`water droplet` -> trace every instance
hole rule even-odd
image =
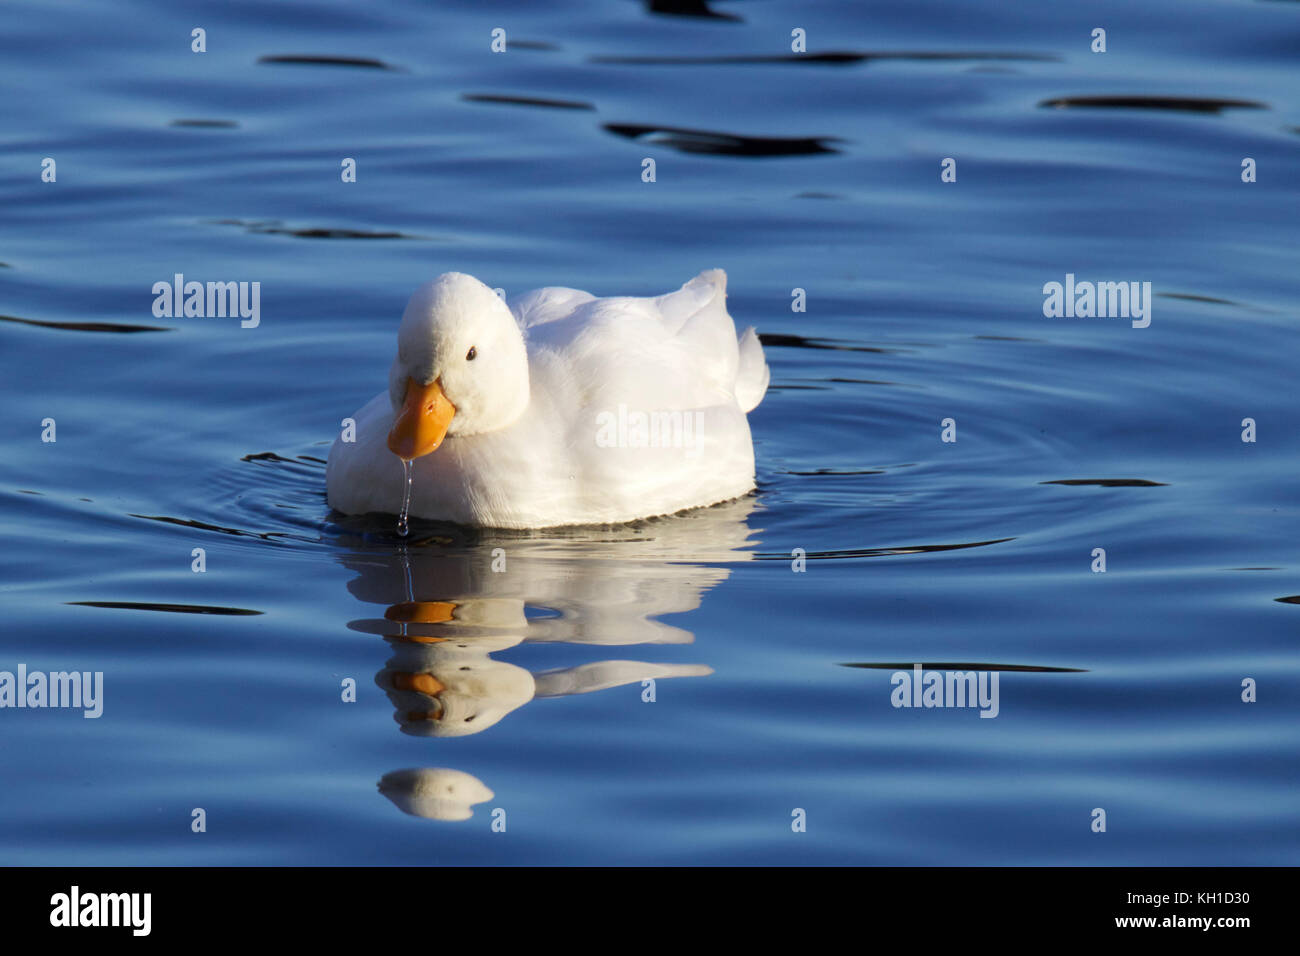
[[[397,525],[397,534],[401,537],[406,537],[409,532],[408,518],[413,478],[413,461],[403,458],[403,464],[405,476],[405,486],[402,506]]]

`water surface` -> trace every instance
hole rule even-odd
[[[17,1],[0,12],[0,74],[8,89],[0,132],[0,402],[0,668],[103,671],[105,712],[0,710],[0,861],[10,864],[552,863],[1277,864],[1296,860],[1300,674],[1295,421],[1300,5],[1270,2],[789,4],[485,3],[100,4]],[[402,306],[415,286],[453,268],[513,293],[551,283],[608,294],[658,294],[715,265],[728,271],[731,314],[763,332],[774,384],[752,417],[760,492],[726,506],[622,528],[507,535],[416,521],[402,540],[393,519],[333,515],[324,501],[324,458],[343,418],[384,387]],[[1000,714],[890,706],[892,665],[975,664],[1000,674]],[[1042,285],[1065,277],[1152,282],[1152,322],[1044,318]],[[179,272],[194,280],[261,281],[261,321],[154,317],[151,287]],[[793,28],[807,31],[808,55],[790,53]],[[1093,27],[1107,29],[1108,53],[1090,52]],[[207,53],[190,52],[193,27],[207,29]],[[42,158],[57,160],[57,183],[40,182]],[[957,159],[957,182],[940,182],[943,158]],[[1240,701],[1245,677],[1258,681],[1258,703]],[[1090,832],[1095,807],[1108,811],[1107,833]],[[193,808],[207,811],[207,833],[190,832]],[[357,160],[357,182],[340,181],[343,158]]]

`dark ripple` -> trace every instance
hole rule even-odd
[[[689,153],[759,157],[829,154],[841,152],[825,144],[829,142],[844,142],[836,137],[759,137],[674,127],[632,124],[603,124],[606,130],[622,137],[639,140],[647,136],[656,137],[645,142],[651,145],[664,146]]]
[[[258,58],[257,63],[264,64],[313,65],[369,69],[402,72],[401,68],[373,58],[320,55],[265,55]]]
[[[1162,292],[1156,292],[1155,296],[1179,300],[1192,301],[1206,303],[1238,306],[1241,304],[1231,300],[1204,295],[1184,293]]]
[[[175,119],[168,124],[172,127],[221,129],[238,128],[238,122],[232,120],[210,119]]]
[[[71,331],[124,333],[175,331],[170,327],[165,327],[106,322],[65,322],[29,319],[6,315],[0,315],[0,321],[4,321],[39,327]]]
[[[880,354],[892,354],[904,351],[898,349],[844,344],[842,340],[819,338],[810,338],[793,334],[771,333],[759,333],[760,341],[765,346],[802,348],[820,350],[828,350],[875,353]]]
[[[255,532],[213,524],[193,519],[183,519],[169,516],[137,514],[131,512],[130,517],[214,532],[236,537],[254,538],[279,543],[283,541],[296,541],[317,544],[316,538],[282,532]]]
[[[653,14],[688,17],[703,18],[733,22],[743,22],[742,18],[737,15],[713,10],[708,4],[706,0],[646,0],[647,11]]]
[[[243,462],[251,462],[266,461],[299,465],[304,461],[313,463],[326,464],[323,460],[311,456],[301,455],[291,458],[270,451],[266,452],[246,454],[239,459]]]
[[[288,235],[300,238],[321,239],[416,239],[421,237],[393,231],[367,231],[342,228],[309,228],[292,230],[285,229],[277,230],[267,230],[268,233]]]
[[[245,462],[260,461],[291,462],[294,460],[269,451],[267,452],[246,454],[239,459]]]
[[[294,228],[286,226],[279,220],[263,220],[249,221],[237,219],[212,220],[214,224],[239,226],[254,234],[265,235],[285,235],[298,238],[319,239],[384,239],[425,240],[429,237],[395,231],[375,231],[346,228]]]
[[[1121,487],[1147,487],[1166,486],[1167,483],[1158,482],[1141,479],[1064,479],[1040,482],[1039,484],[1046,485]]]
[[[820,53],[761,55],[678,56],[597,56],[589,58],[589,62],[622,65],[759,65],[782,64],[819,64],[848,65],[866,62],[895,60],[908,61],[1001,61],[1060,62],[1060,57],[1050,55],[998,52],[963,51],[829,51]]]
[[[1016,540],[1012,537],[967,543],[907,546],[887,548],[846,549],[827,551],[807,551],[803,557],[811,560],[816,559],[826,560],[941,552],[982,547]],[[791,556],[787,553],[758,552],[753,555],[756,560],[774,560],[789,561]]]
[[[550,98],[521,96],[498,94],[462,94],[462,100],[470,102],[499,104],[561,109],[594,111],[596,107],[590,102]]]
[[[205,614],[235,616],[246,616],[261,615],[266,612],[248,609],[217,606],[145,602],[93,601],[73,601],[64,603],[71,605],[116,609],[141,610],[174,613]]]
[[[885,469],[850,469],[819,468],[812,470],[781,470],[777,473],[795,476],[860,476],[886,474]]]
[[[1095,108],[1148,109],[1215,114],[1229,108],[1268,109],[1267,105],[1256,101],[1205,97],[1185,97],[1130,95],[1122,96],[1098,95],[1094,96],[1062,97],[1041,101],[1039,107],[1065,108]]]

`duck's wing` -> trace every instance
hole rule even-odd
[[[508,305],[522,329],[528,329],[571,317],[578,307],[596,298],[589,293],[567,287],[547,287],[528,292],[508,300]]]
[[[631,403],[640,399],[638,384],[679,408],[698,408],[733,401],[746,413],[758,404],[765,392],[770,376],[756,332],[751,327],[738,337],[735,324],[726,307],[726,274],[720,269],[706,270],[674,292],[655,297],[597,297],[568,288],[548,288],[529,293],[511,304],[531,344],[557,351],[572,363],[574,377],[598,391],[607,390]],[[588,394],[589,401],[598,401],[598,395]]]

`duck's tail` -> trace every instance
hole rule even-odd
[[[756,408],[764,396],[770,381],[770,373],[756,329],[751,326],[746,329],[739,339],[739,363],[735,388],[736,399],[742,411],[747,413]]]
[[[736,334],[734,321],[726,309],[726,273],[716,268],[703,271],[677,291],[657,298],[655,302],[666,325],[676,337],[690,341],[699,355],[718,357],[709,370],[717,386],[732,391],[742,411],[748,413],[760,403],[769,384],[770,374],[756,330],[748,327],[736,340],[737,352],[731,353],[731,340]]]

